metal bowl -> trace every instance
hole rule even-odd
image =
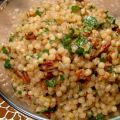
[[[22,12],[30,8],[31,7],[38,6],[36,5],[40,4],[40,0],[26,0],[28,1],[22,0],[4,0],[2,4],[0,4],[0,43],[6,43],[8,38],[8,34],[12,31],[13,31],[15,26],[20,23],[20,19],[17,19]],[[0,96],[13,107],[17,110],[25,115],[37,120],[48,120],[44,117],[46,116],[41,115],[39,116],[32,111],[26,104],[21,101],[17,100],[13,93],[14,92],[10,82],[10,78],[6,73],[2,64],[2,62],[0,62]],[[120,16],[120,0],[89,0],[95,4],[99,7],[104,8],[107,10],[109,10],[111,14],[119,20]],[[113,120],[120,120],[120,116],[117,117],[112,119]]]

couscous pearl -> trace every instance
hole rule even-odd
[[[61,97],[62,96],[62,92],[61,91],[57,91],[56,93],[57,97]]]
[[[100,62],[98,65],[99,68],[104,69],[105,65],[103,62]]]
[[[114,105],[112,108],[113,113],[114,112],[118,111],[117,110],[117,109]]]
[[[58,53],[62,54],[63,52],[64,54],[65,49],[63,47],[59,47],[58,49]]]
[[[49,52],[51,54],[55,54],[56,52],[56,50],[54,49],[50,49]]]
[[[68,57],[63,56],[62,59],[63,63],[68,64],[72,63],[71,62],[70,58]]]
[[[90,76],[92,74],[92,70],[90,69],[86,69],[85,72],[85,76]]]

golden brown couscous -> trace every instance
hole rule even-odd
[[[23,15],[23,19],[20,25],[17,27],[15,32],[10,34],[9,43],[0,47],[1,51],[0,56],[4,61],[4,67],[9,71],[12,78],[12,84],[15,91],[15,95],[19,98],[27,102],[36,113],[40,114],[42,113],[52,120],[107,120],[112,112],[113,116],[118,116],[119,114],[118,106],[120,105],[120,29],[116,22],[115,18],[109,15],[108,12],[100,9],[98,9],[89,3],[82,0],[80,2],[76,0],[46,0],[40,3],[42,4],[36,8],[32,8]]]

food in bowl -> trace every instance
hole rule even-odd
[[[4,66],[7,70],[11,78],[11,82],[14,89],[15,93],[19,100],[23,100],[30,105],[32,110],[37,113],[46,115],[49,118],[53,120],[107,120],[112,113],[114,117],[120,115],[118,107],[120,104],[120,27],[116,24],[116,19],[108,14],[108,11],[98,9],[89,3],[83,0],[79,1],[71,0],[46,0],[41,2],[40,6],[31,9],[23,14],[23,18],[20,25],[16,28],[15,32],[11,33],[9,39],[8,43],[0,46],[1,54],[0,52],[0,57],[4,62]]]

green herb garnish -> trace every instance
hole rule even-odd
[[[38,114],[46,112],[52,113],[56,111],[57,109],[57,107],[53,107],[55,108],[45,108],[42,110],[38,112],[35,112]]]
[[[107,66],[107,71],[110,73],[114,72],[113,71],[113,66],[109,66],[108,68]]]
[[[100,57],[100,62],[105,62],[106,61],[105,57]]]
[[[55,79],[53,78],[54,79],[46,80],[45,83],[47,86],[52,88],[56,86],[56,84],[57,84]]]
[[[83,20],[84,25],[87,27],[92,28],[90,29],[98,28],[99,24],[96,18],[92,16],[86,16]]]
[[[60,80],[62,81],[66,80],[65,79],[64,75],[60,75]]]
[[[63,44],[64,48],[68,49],[69,52],[71,52],[71,44],[72,40],[70,35],[65,35],[62,41],[62,46]]]
[[[49,50],[47,49],[45,49],[41,52],[46,53],[50,54],[49,53]]]
[[[18,91],[18,94],[21,95],[22,93],[22,91]]]
[[[95,119],[92,113],[90,114],[88,114],[88,119],[86,120],[94,120]]]
[[[74,12],[78,12],[80,9],[80,7],[76,5],[72,5],[74,6],[71,6],[71,11]]]
[[[57,107],[53,107],[55,108],[49,108],[43,112],[55,112],[57,109]]]
[[[8,51],[5,46],[4,48],[3,46],[2,51],[4,54],[8,54]]]
[[[42,14],[42,12],[41,11],[37,9],[35,12],[36,15],[41,16]]]
[[[96,116],[96,120],[105,120],[105,118],[103,114],[101,113]]]
[[[14,38],[15,36],[11,34],[9,38],[9,42],[13,42],[14,40]]]
[[[49,30],[50,29],[46,28],[45,27],[44,32],[48,33],[46,32],[49,32]]]
[[[10,69],[11,67],[10,59],[7,59],[4,64],[4,66],[6,69]]]
[[[80,56],[84,55],[84,48],[80,47],[78,47],[77,51],[76,49],[76,54],[78,54]]]
[[[77,38],[76,40],[76,44],[79,48],[80,47],[86,44],[87,42],[88,44],[88,40],[84,37],[80,37],[82,38]]]
[[[54,19],[48,19],[43,21],[44,22],[48,25],[51,25],[57,21]]]
[[[107,22],[111,24],[115,24],[116,23],[116,19],[112,16],[108,15],[108,12],[106,12],[107,16],[106,17]]]

